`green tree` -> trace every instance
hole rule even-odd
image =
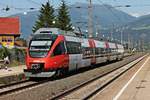
[[[69,31],[73,30],[72,27],[71,20],[69,14],[68,8],[67,5],[66,5],[64,0],[62,0],[61,3],[61,5],[58,10],[58,14],[56,20],[57,27],[63,30]]]
[[[40,28],[45,27],[55,27],[55,23],[52,22],[55,20],[54,10],[53,6],[51,6],[49,1],[44,5],[43,3],[42,6],[40,10],[40,16],[39,14],[38,19],[33,27],[32,31],[34,32]]]
[[[10,57],[10,53],[9,49],[3,46],[2,47],[1,49],[0,47],[0,59],[3,59],[8,56],[9,57]]]

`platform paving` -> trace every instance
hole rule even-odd
[[[23,69],[25,69],[25,65],[19,65],[21,66],[11,67],[10,67],[6,69],[0,69],[0,78],[3,77],[15,75],[22,74],[23,73]]]
[[[150,57],[148,57],[146,61],[145,61],[141,67],[141,71],[139,68],[139,72],[135,74],[134,73],[135,77],[131,79],[133,79],[132,81],[130,78],[131,82],[129,84],[124,86],[124,87],[126,86],[128,87],[124,88],[124,91],[123,89],[123,87],[116,96],[122,91],[124,92],[120,93],[122,94],[116,99],[114,97],[114,100],[146,100],[150,100]]]
[[[150,100],[150,56],[149,56],[144,59],[128,72],[123,75],[115,81],[108,86],[103,90],[95,95],[91,100]]]

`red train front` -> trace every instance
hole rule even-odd
[[[64,44],[64,36],[62,35],[51,34],[51,31],[47,33],[43,33],[45,32],[43,31],[40,32],[35,34],[30,41],[28,50],[27,51],[26,63],[27,69],[24,69],[25,75],[28,77],[49,77],[56,73],[59,68],[62,69],[66,70],[69,61]]]

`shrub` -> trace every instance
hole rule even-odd
[[[7,48],[3,46],[4,47],[0,48],[0,59],[3,59],[8,56],[9,58],[11,54],[10,55],[10,50]]]

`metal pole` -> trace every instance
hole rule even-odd
[[[130,34],[128,32],[128,50],[130,50]]]
[[[97,21],[96,22],[96,37],[98,37],[99,32],[98,25],[98,21]],[[97,20],[97,15],[96,17],[95,15],[95,19]]]
[[[92,26],[93,28],[92,21],[92,1],[90,0],[89,1],[88,14],[88,18],[89,16],[88,21],[88,33],[89,37],[93,37],[93,30]]]
[[[123,30],[121,28],[121,44],[123,44]]]
[[[96,37],[99,36],[98,39],[100,36],[100,24],[98,20],[98,18],[99,17],[95,16],[96,24],[95,22],[96,26]]]
[[[114,25],[113,23],[112,28],[110,32],[110,38],[112,41],[113,37],[114,27]]]

